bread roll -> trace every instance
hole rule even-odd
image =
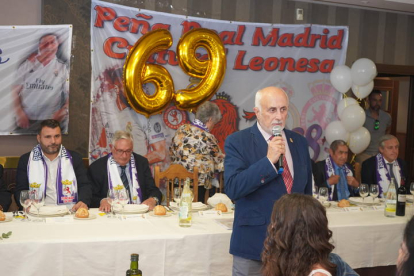
[[[350,202],[348,200],[344,199],[342,199],[342,200],[338,202],[338,207],[350,207]]]
[[[165,207],[161,205],[156,205],[158,206],[155,206],[153,210],[154,214],[155,215],[159,215],[161,216],[166,215],[166,211]]]
[[[5,221],[6,217],[6,216],[1,210],[0,212],[0,221]]]
[[[76,211],[75,216],[78,218],[87,218],[89,217],[89,213],[87,209],[85,208],[80,208]]]
[[[228,210],[227,211],[227,206],[223,203],[219,203],[215,206],[215,210],[219,210],[223,212],[227,212]]]

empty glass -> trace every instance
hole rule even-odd
[[[319,190],[319,199],[322,203],[326,201],[328,198],[328,188],[326,187],[320,187]]]
[[[24,219],[21,221],[25,221],[28,220],[27,212],[27,208],[31,205],[30,192],[29,190],[22,190],[20,193],[20,204],[22,205],[24,214]]]
[[[31,205],[36,209],[37,213],[37,217],[40,217],[39,211],[40,209],[44,204],[44,199],[45,201],[44,195],[42,191],[31,191],[30,193]],[[43,219],[39,219],[35,221],[43,221]]]
[[[107,217],[113,217],[113,218],[115,217],[114,212],[114,207],[113,209],[115,202],[116,204],[116,196],[114,192],[114,190],[110,189],[108,189],[107,197],[107,201],[110,205],[111,206],[110,209],[111,207],[109,214],[111,214]]]
[[[124,213],[124,207],[129,201],[129,194],[128,190],[124,188],[125,189],[118,190],[117,193],[117,201],[121,204],[122,208],[122,213]]]
[[[359,191],[360,196],[363,198],[363,203],[364,201],[364,199],[367,195],[368,197],[369,191],[368,184],[360,184]]]
[[[377,198],[379,194],[379,188],[378,184],[371,184],[370,187],[370,194],[373,198],[374,201],[376,197]]]

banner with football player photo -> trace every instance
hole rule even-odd
[[[0,103],[0,135],[6,135],[37,134],[42,121],[46,119],[55,119],[61,123],[62,133],[68,133],[69,113],[69,73],[71,52],[72,30],[72,25],[37,25],[35,26],[0,26]]]

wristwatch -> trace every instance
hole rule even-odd
[[[157,206],[158,204],[159,206],[159,199],[156,197],[152,197],[155,201]]]

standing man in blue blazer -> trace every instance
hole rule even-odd
[[[283,89],[275,87],[268,87],[260,90],[256,93],[254,111],[257,118],[257,123],[251,127],[232,134],[225,141],[225,192],[235,203],[235,215],[230,246],[230,252],[233,256],[233,275],[261,275],[261,255],[268,225],[270,221],[273,204],[283,195],[287,193],[300,193],[312,195],[312,172],[307,140],[302,136],[284,128],[288,114],[289,102],[288,96]],[[272,130],[277,126],[283,129],[281,136],[273,136]],[[283,169],[278,165],[280,157],[283,161]]]

